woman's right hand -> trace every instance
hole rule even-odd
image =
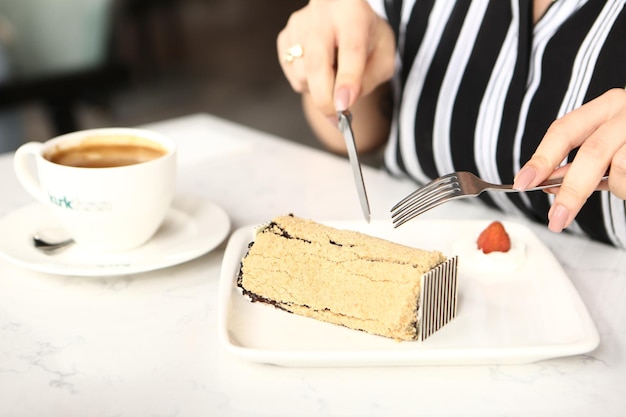
[[[385,20],[376,14],[365,0],[310,0],[308,5],[292,14],[286,26],[279,34],[277,40],[277,48],[281,65],[286,77],[295,91],[309,96],[311,104],[327,117],[336,117],[336,112],[345,110],[354,104],[360,96],[367,95],[392,77],[395,57],[395,44],[393,31]],[[302,48],[302,56],[287,60],[289,48],[299,44]]]

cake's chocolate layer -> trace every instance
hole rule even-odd
[[[415,249],[352,231],[339,230],[310,221],[291,216],[283,216],[275,219],[259,233],[243,259],[237,283],[251,300],[266,303],[290,312],[401,340],[415,340],[418,336],[418,314],[422,276],[446,259],[440,252]]]

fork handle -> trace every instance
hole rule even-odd
[[[556,187],[560,186],[563,181],[563,177],[557,178],[549,179],[541,183],[534,187],[532,187],[524,191],[530,191],[539,190]],[[608,180],[608,175],[604,175],[601,179],[598,185],[598,188],[602,184],[606,183]],[[517,190],[510,190],[513,191],[519,191]]]

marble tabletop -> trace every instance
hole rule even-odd
[[[353,367],[283,367],[250,362],[232,355],[219,344],[217,332],[220,267],[226,242],[206,255],[176,266],[145,273],[107,277],[64,276],[35,272],[0,259],[0,416],[222,416],[556,416],[624,416],[626,396],[626,252],[577,237],[551,233],[542,226],[523,222],[550,248],[582,298],[600,334],[600,347],[586,354],[521,365]],[[171,136],[180,144],[178,191],[181,195],[195,195],[221,206],[231,219],[231,230],[265,222],[276,215],[289,213],[320,220],[359,220],[360,210],[347,160],[202,113],[146,126]],[[387,219],[390,206],[415,188],[410,182],[392,178],[382,170],[363,167],[374,219]],[[12,154],[0,155],[0,217],[32,202],[12,173]],[[476,204],[451,203],[426,214],[426,218],[463,219],[508,219],[502,214]],[[10,239],[0,229],[0,239]]]

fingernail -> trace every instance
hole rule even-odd
[[[513,189],[517,190],[522,191],[526,190],[531,183],[536,177],[536,172],[534,168],[526,166],[519,171],[514,180]]]
[[[569,217],[569,211],[564,206],[560,205],[556,205],[551,208],[548,216],[549,218],[548,228],[552,231],[558,233],[562,231],[566,227]]]
[[[335,92],[335,96],[334,100],[335,110],[339,112],[342,111],[347,110],[350,102],[350,90],[346,87],[341,87]]]

